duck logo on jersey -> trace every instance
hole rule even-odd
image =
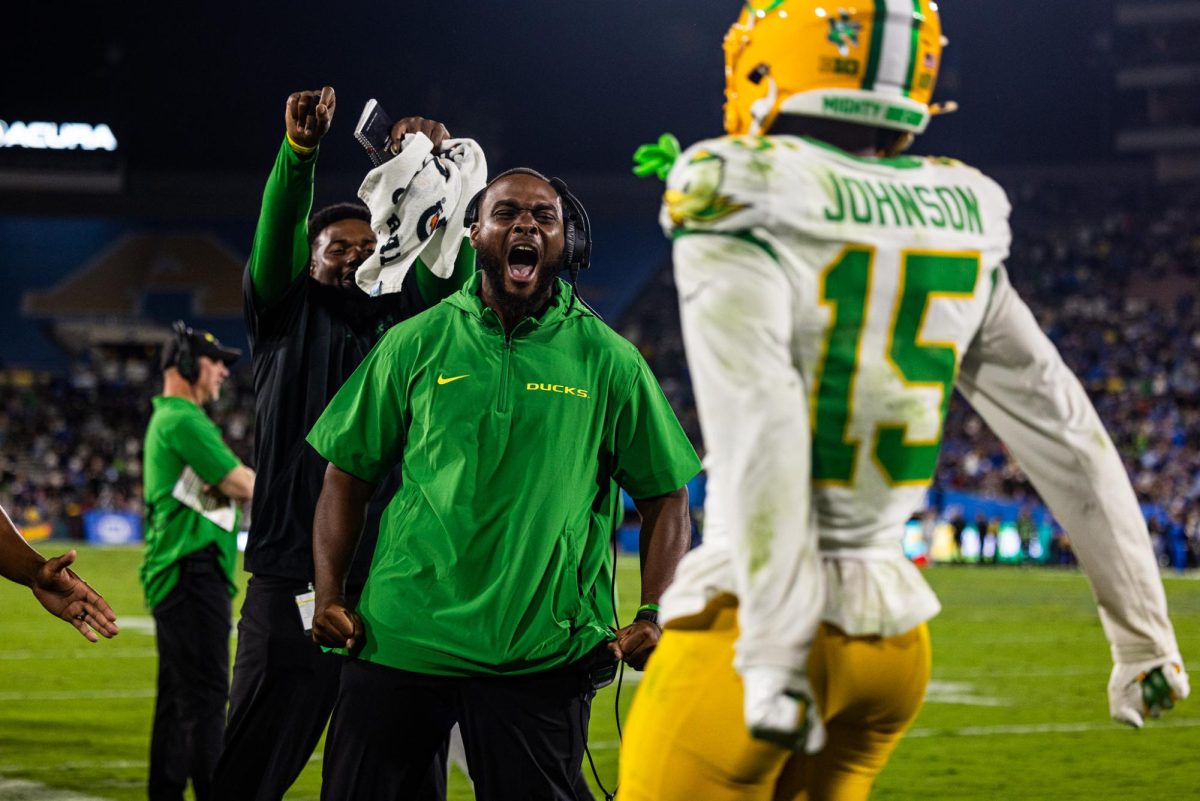
[[[689,220],[704,223],[716,221],[748,207],[748,204],[735,202],[728,196],[720,193],[724,176],[725,164],[723,157],[703,149],[694,155],[685,166],[685,179],[682,189],[667,189],[663,198],[673,224],[680,225]]]
[[[851,46],[857,47],[859,43],[859,34],[862,28],[862,24],[852,19],[847,11],[839,8],[838,16],[828,16],[829,27],[828,40],[836,46],[843,57],[848,55]]]

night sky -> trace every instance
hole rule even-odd
[[[450,4],[296,2],[284,4],[216,3],[134,3],[51,6],[54,13],[25,9],[2,33],[8,68],[0,100],[0,119],[108,122],[118,134],[130,171],[178,170],[181,161],[209,169],[262,171],[281,135],[283,100],[291,90],[330,84],[338,90],[337,118],[323,155],[325,168],[360,170],[365,162],[349,134],[366,99],[377,96],[394,118],[413,113],[442,119],[454,134],[472,136],[483,144],[495,169],[523,162],[562,174],[624,171],[634,147],[668,129],[686,143],[719,131],[722,84],[721,38],[740,7],[734,0],[587,0],[523,0]],[[1105,44],[1112,17],[1111,0],[971,2],[943,0],[943,24],[950,41],[937,99],[958,99],[961,112],[935,121],[915,151],[945,153],[983,164],[1095,160],[1112,151],[1112,70]]]

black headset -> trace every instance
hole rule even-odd
[[[193,349],[193,330],[180,320],[176,320],[172,325],[176,348],[173,361],[167,367],[174,366],[179,372],[180,376],[190,383],[194,383],[199,376],[199,364]]]
[[[586,211],[581,203],[570,191],[566,183],[557,177],[552,177],[549,182],[559,195],[562,202],[564,214],[564,248],[563,261],[560,269],[567,270],[572,274],[572,284],[579,271],[586,269],[590,266],[592,243],[590,221]],[[479,209],[484,194],[497,179],[512,174],[522,174],[539,175],[531,171],[514,170],[503,173],[495,178],[473,196],[468,203],[464,215],[464,226],[468,228],[479,221]]]

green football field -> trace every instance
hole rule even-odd
[[[932,622],[935,669],[925,708],[876,785],[873,799],[1055,799],[1180,799],[1197,797],[1200,712],[1200,695],[1140,733],[1108,722],[1105,687],[1109,666],[1108,652],[1084,578],[1072,571],[977,568],[934,568],[927,573],[946,610]],[[143,609],[136,574],[141,552],[127,549],[81,549],[77,568],[116,608],[124,631],[114,640],[90,645],[71,628],[46,616],[25,589],[0,581],[0,799],[77,801],[143,799],[156,664],[151,620]],[[1200,581],[1168,576],[1166,587],[1182,650],[1200,666]],[[591,743],[601,778],[610,788],[616,776],[617,742],[612,689],[602,692],[593,708]],[[286,798],[318,799],[320,767],[319,751]],[[618,570],[627,620],[636,596],[636,559],[625,557]],[[451,799],[473,798],[461,775],[451,779]],[[626,709],[637,688],[628,672],[621,701]]]

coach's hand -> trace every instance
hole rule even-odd
[[[657,624],[646,620],[635,620],[634,622],[616,632],[617,639],[609,644],[609,648],[615,656],[637,670],[642,670],[658,642],[662,632]]]
[[[336,97],[334,89],[328,85],[319,90],[295,92],[288,97],[285,110],[285,122],[288,138],[294,149],[310,152],[318,146],[322,138],[328,131],[333,118],[336,105]]]
[[[1141,729],[1146,717],[1158,718],[1163,711],[1172,709],[1175,702],[1185,699],[1190,691],[1189,680],[1181,658],[1177,652],[1167,657],[1141,662],[1115,664],[1111,674],[1108,689],[1110,713],[1115,721]]]
[[[393,153],[399,153],[403,138],[407,134],[421,133],[431,140],[435,154],[439,151],[444,141],[451,138],[449,132],[442,123],[421,117],[414,116],[404,118],[393,124],[390,134],[389,147]]]
[[[31,588],[34,595],[44,608],[53,615],[67,621],[92,643],[98,641],[97,633],[109,639],[119,633],[115,614],[101,595],[69,568],[76,558],[76,551],[72,549],[63,555],[46,560],[41,564],[33,578]]]
[[[362,618],[346,604],[344,600],[340,599],[326,603],[318,603],[313,618],[312,633],[313,641],[322,646],[347,649],[352,651],[362,646],[365,641]]]

